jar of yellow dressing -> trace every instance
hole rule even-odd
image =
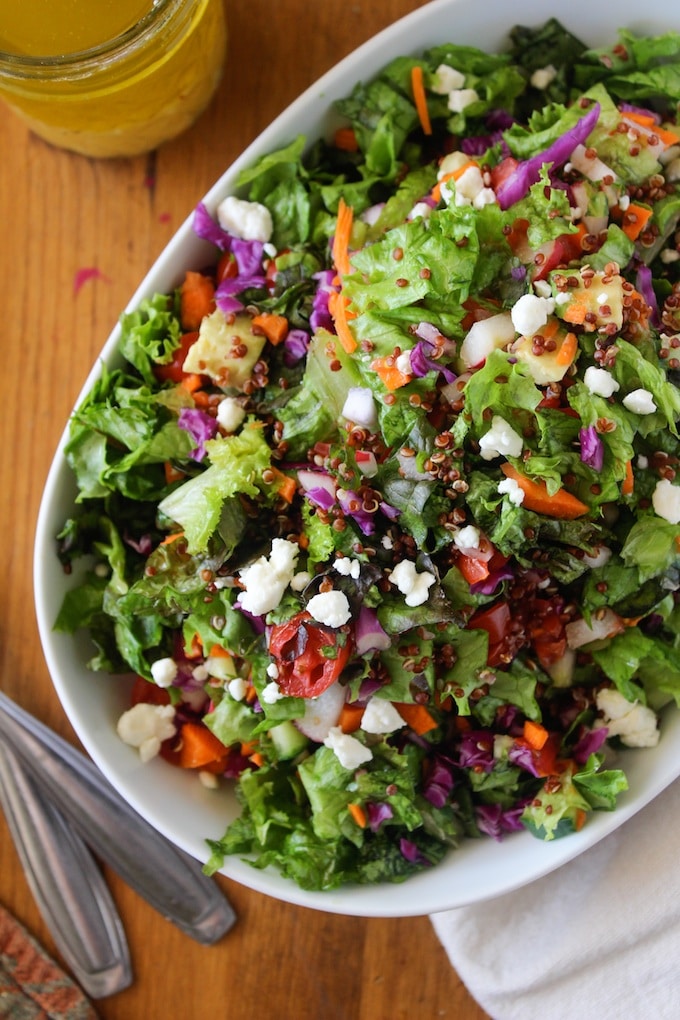
[[[15,0],[0,20],[0,96],[39,136],[60,147],[94,157],[131,156],[151,150],[188,128],[206,107],[220,80],[226,49],[226,30],[223,0]]]

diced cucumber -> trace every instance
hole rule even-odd
[[[288,719],[269,730],[269,734],[279,759],[286,760],[294,758],[306,748],[309,742],[307,737]]]

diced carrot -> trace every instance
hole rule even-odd
[[[215,288],[212,280],[199,272],[187,271],[180,289],[180,319],[182,326],[185,330],[197,330],[200,326],[202,319],[215,310]]]
[[[543,748],[549,736],[548,730],[540,724],[527,719],[523,726],[523,737],[526,742],[532,749],[539,750]]]
[[[245,701],[250,704],[254,703],[257,699],[257,690],[251,682],[246,688]]]
[[[297,482],[295,478],[288,475],[276,468],[270,468],[274,476],[273,485],[275,486],[277,494],[281,497],[288,503],[292,503],[297,491]]]
[[[394,357],[381,357],[371,361],[371,367],[380,377],[387,389],[392,391],[408,384],[412,379],[411,375],[403,372],[396,366]]]
[[[356,731],[360,726],[364,711],[363,706],[347,702],[343,706],[338,722],[338,725],[343,733],[349,734]]]
[[[260,330],[273,345],[278,345],[284,340],[289,330],[289,326],[288,319],[284,316],[265,312],[255,316],[252,320],[251,325],[255,332]]]
[[[263,755],[259,752],[255,752],[249,756],[249,760],[258,767],[262,767],[264,764],[264,759]]]
[[[205,390],[199,389],[193,392],[194,405],[201,410],[207,410],[210,406],[210,395]]]
[[[232,656],[230,652],[221,645],[216,643],[211,646],[209,653],[210,658],[231,658]]]
[[[334,291],[330,293],[328,303],[330,313],[334,321],[337,335],[344,349],[347,353],[351,353],[357,348],[357,343],[349,327],[348,320],[351,316],[348,311],[348,301],[341,292]]]
[[[522,507],[552,517],[564,519],[573,519],[588,513],[589,507],[562,487],[553,494],[549,494],[545,483],[533,480],[522,474],[507,462],[501,465],[501,470],[505,476],[515,481],[524,493]]]
[[[364,808],[359,804],[355,802],[348,803],[348,811],[357,825],[361,828],[365,828],[367,824],[367,817]]]
[[[348,126],[339,128],[335,131],[334,138],[334,143],[336,147],[344,151],[351,152],[358,152],[359,146],[354,129]]]
[[[228,750],[222,742],[203,724],[188,721],[182,725],[180,733],[181,744],[179,750],[179,765],[184,768],[199,768],[224,757]]]
[[[411,70],[411,85],[414,102],[422,129],[425,135],[432,135],[432,130],[424,82],[423,70],[421,65],[415,64]]]
[[[586,821],[587,815],[585,809],[577,809],[575,817],[575,827],[576,831],[580,831],[583,827]]]
[[[203,647],[201,639],[198,633],[196,632],[192,635],[190,643],[186,644],[185,645],[184,653],[188,659],[195,659],[201,657],[203,654]]]
[[[241,743],[240,748],[240,752],[242,756],[248,758],[257,751],[259,745],[256,739],[255,740],[247,741]]]
[[[186,373],[181,380],[179,384],[184,389],[193,394],[203,386],[203,378],[200,374],[194,373]]]
[[[578,350],[578,343],[576,335],[572,332],[568,332],[564,338],[555,356],[556,363],[561,366],[567,365],[571,365],[575,358]]]
[[[639,205],[635,203],[631,203],[623,214],[622,229],[628,238],[633,241],[637,239],[652,215],[652,209],[648,207]]]
[[[333,261],[339,273],[344,276],[351,271],[351,266],[349,252],[351,235],[353,224],[353,208],[347,205],[341,196],[339,202],[336,225],[332,249]]]
[[[399,714],[416,734],[421,735],[426,733],[437,727],[438,723],[425,706],[413,703],[395,703],[395,707]]]
[[[175,467],[169,460],[164,463],[164,471],[166,484],[171,484],[184,478],[185,477],[185,473]]]
[[[628,460],[626,464],[625,475],[621,488],[621,493],[625,496],[632,495],[634,488],[634,478],[632,464],[631,460]]]

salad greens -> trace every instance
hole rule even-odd
[[[64,569],[80,568],[55,625],[65,633],[87,628],[94,647],[92,669],[138,676],[118,733],[146,759],[157,753],[212,785],[234,782],[242,814],[210,848],[209,872],[237,853],[313,889],[408,878],[469,837],[501,837],[522,828],[547,841],[578,830],[593,810],[612,810],[627,784],[618,750],[657,744],[661,710],[680,701],[680,487],[677,483],[680,349],[680,37],[637,38],[625,30],[608,48],[591,50],[552,19],[539,28],[515,27],[506,52],[493,55],[452,43],[396,60],[336,105],[343,123],[332,139],[294,139],[241,174],[241,196],[195,212],[194,230],[214,245],[214,264],[193,268],[171,295],[154,295],[121,320],[119,367],[107,369],[72,418],[66,455],[79,484],[77,506],[58,538]]]

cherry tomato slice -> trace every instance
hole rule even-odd
[[[282,692],[288,696],[311,698],[319,696],[339,677],[350,658],[352,647],[351,635],[342,630],[333,630],[315,622],[309,613],[301,612],[282,624],[274,625],[270,636],[269,650],[278,668],[277,682]]]
[[[178,383],[188,374],[183,371],[183,365],[190,348],[198,338],[198,332],[187,332],[180,339],[180,343],[174,354],[172,361],[167,364],[157,365],[154,368],[154,373],[157,379],[163,382],[168,381]]]

